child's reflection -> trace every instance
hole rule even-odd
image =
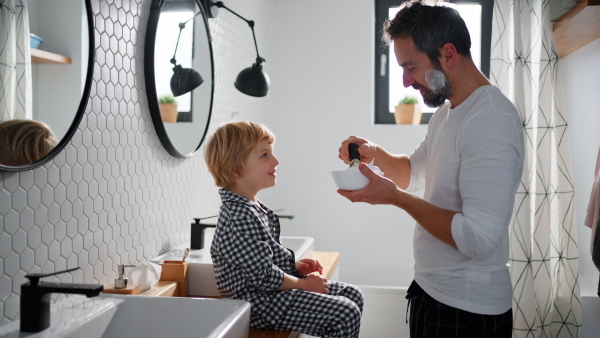
[[[29,164],[37,161],[47,155],[58,143],[58,141],[49,126],[42,122],[22,119],[11,120],[0,122],[0,164],[11,166],[17,166]]]

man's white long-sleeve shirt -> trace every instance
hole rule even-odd
[[[517,188],[521,180],[524,157],[524,145],[523,124],[515,107],[496,87],[487,85],[479,88],[457,107],[450,109],[449,101],[438,109],[431,119],[425,139],[410,156],[411,172],[410,184],[406,191],[413,191],[425,188],[423,199],[441,208],[457,212],[452,221],[451,231],[458,250],[438,240],[417,223],[414,235],[415,280],[430,296],[443,303],[466,311],[483,314],[498,314],[506,312],[512,305],[512,286],[508,269],[509,241],[508,227],[511,219]]]

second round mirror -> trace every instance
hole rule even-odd
[[[149,108],[156,131],[165,149],[173,156],[186,158],[193,156],[200,146],[208,128],[211,114],[214,86],[214,75],[211,40],[206,17],[196,0],[155,0],[152,4],[146,38],[145,63],[146,83]],[[181,93],[191,89],[188,93]],[[188,82],[193,84],[187,87]]]

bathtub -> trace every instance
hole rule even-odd
[[[412,266],[376,267],[362,268],[341,266],[339,273],[342,281],[357,285],[363,292],[365,299],[365,303],[361,325],[360,338],[370,338],[409,337],[409,329],[406,319],[407,302],[405,298],[408,287],[413,278]],[[583,323],[581,337],[586,338],[597,338],[600,331],[600,298],[596,295],[598,283],[598,273],[587,275],[582,275],[580,280]]]
[[[378,266],[369,266],[369,268],[362,268],[355,266],[340,266],[339,274],[342,281],[356,285],[362,290],[365,300],[361,325],[360,338],[370,338],[409,337],[409,328],[406,322],[407,299],[405,298],[408,287],[413,279],[413,271],[412,266],[394,266],[390,267]]]

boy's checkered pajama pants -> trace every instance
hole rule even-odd
[[[329,287],[328,294],[300,291],[284,315],[280,316],[279,322],[269,328],[280,330],[294,331],[320,337],[338,337],[349,338],[358,337],[362,312],[364,301],[362,292],[356,286],[336,281],[328,281]]]

